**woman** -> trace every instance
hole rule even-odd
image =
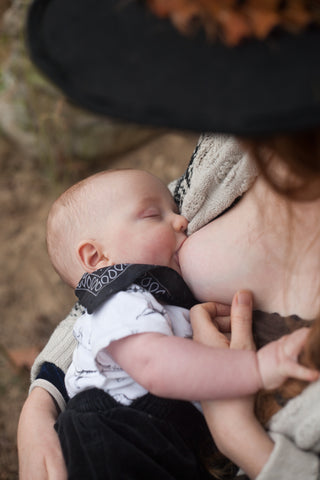
[[[295,35],[280,30],[269,35],[264,42],[253,38],[232,48],[219,43],[208,43],[201,34],[192,39],[179,36],[168,22],[156,19],[138,2],[121,8],[114,2],[89,1],[67,2],[41,0],[34,3],[29,18],[29,42],[33,58],[39,67],[76,102],[94,111],[143,123],[224,132],[241,135],[241,146],[262,164],[262,171],[278,189],[297,199],[288,203],[260,178],[235,206],[188,240],[181,255],[185,277],[202,300],[211,299],[230,302],[234,291],[239,288],[251,288],[255,295],[254,308],[285,315],[294,313],[307,320],[317,317],[319,309],[319,252],[317,247],[319,199],[319,141],[320,107],[317,93],[320,79],[318,56],[320,38],[319,29],[314,26]],[[283,451],[283,434],[276,443],[266,434],[254,417],[251,402],[243,400],[231,402],[216,402],[204,406],[209,427],[218,446],[252,478],[297,478],[297,470],[289,471],[295,465],[289,461],[285,472],[279,471],[279,460],[286,451],[290,460],[298,457],[303,466],[301,478],[317,478],[319,469],[317,452],[304,450],[292,439]],[[19,445],[21,466],[21,478],[30,478],[30,471],[38,470],[39,478],[46,478],[46,471],[57,473],[57,478],[65,478],[63,460],[51,428],[57,415],[53,401],[46,391],[36,388],[28,399],[21,416]],[[191,220],[207,203],[200,200],[192,217],[183,211],[195,204],[196,194],[187,198],[194,182],[204,191],[204,185],[194,176],[202,162],[201,147],[203,139],[187,173],[176,189],[177,195],[183,191],[182,212]],[[34,435],[27,443],[25,433],[34,417],[39,432],[38,453],[40,468],[30,467],[28,452],[35,445]],[[224,258],[215,251],[213,243],[219,227],[227,238],[237,234],[237,247],[225,248],[226,254]],[[234,332],[231,347],[247,346],[248,327]],[[217,194],[222,179],[228,178],[224,168],[215,170],[216,188],[210,193]],[[286,8],[272,1],[271,11],[279,19],[286,13]],[[225,14],[235,13],[238,20],[245,13],[228,1]],[[205,223],[224,211],[235,198],[231,198],[209,218],[204,214]],[[211,262],[201,263],[201,252],[210,245]],[[221,25],[218,20],[225,17],[212,12],[212,27]],[[231,289],[220,298],[219,286],[228,284]],[[316,22],[316,12],[310,11],[310,23]],[[272,335],[279,334],[272,317]],[[269,134],[268,138],[256,139],[257,134]],[[273,135],[284,131],[302,134]],[[245,236],[244,222],[252,234]],[[261,267],[262,260],[267,268],[266,276]],[[247,448],[248,437],[255,449]],[[223,435],[223,424],[231,436]],[[240,428],[233,429],[236,421]],[[246,432],[245,443],[241,437]],[[231,272],[241,273],[232,277]],[[247,189],[249,183],[238,194]]]
[[[297,181],[300,201],[291,200],[273,191],[261,176],[237,205],[220,217],[189,237],[184,246],[180,259],[184,278],[199,299],[205,302],[215,298],[222,302],[229,303],[233,292],[240,285],[254,292],[254,307],[265,312],[276,312],[284,317],[294,314],[305,320],[316,319],[310,335],[304,359],[308,365],[319,366],[320,337],[319,332],[319,240],[320,226],[318,216],[320,205],[320,188],[315,186],[319,180],[319,174],[312,179],[305,191],[306,201],[301,201],[303,190],[300,186],[301,176],[294,177],[292,170],[279,159],[273,174],[279,170],[283,180]],[[268,398],[262,396],[257,404],[257,409],[261,419],[265,421],[274,413],[280,411],[272,419],[268,426],[271,437],[268,437],[254,413],[253,399],[240,399],[236,401],[206,402],[203,406],[207,423],[219,449],[245,471],[250,478],[266,479],[279,478],[318,478],[320,471],[318,437],[320,417],[317,401],[320,390],[319,381],[281,409],[289,400],[301,392],[306,386],[292,381]],[[194,325],[194,339],[224,349],[227,344],[209,330],[213,325]],[[244,322],[234,333],[230,348],[251,348],[250,335],[251,324]],[[269,330],[270,338],[281,330],[281,317],[272,314],[256,324],[256,329]],[[319,138],[318,147],[312,152],[313,158],[319,158]],[[227,244],[221,253],[221,239],[226,239]],[[256,339],[263,340],[264,334],[261,330]],[[203,260],[203,251],[212,253]],[[254,315],[256,322],[261,319]],[[311,192],[314,199],[310,201]]]
[[[203,301],[214,299],[230,304],[235,288],[249,288],[255,292],[255,307],[267,311],[276,311],[283,315],[295,312],[306,320],[315,318],[318,307],[317,303],[309,300],[317,297],[317,273],[318,265],[313,261],[317,258],[318,247],[315,242],[305,245],[305,234],[309,234],[310,240],[314,239],[314,230],[318,223],[319,200],[307,203],[297,203],[292,211],[288,211],[286,201],[272,190],[263,179],[258,178],[250,189],[238,203],[217,219],[192,234],[185,243],[180,256],[180,262],[185,278]],[[25,445],[50,459],[50,452],[43,438],[44,432],[47,438],[52,437],[50,444],[56,439],[53,427],[57,414],[50,397],[40,388],[35,388],[27,401],[21,420],[20,431],[22,433],[20,445]],[[259,328],[269,328],[270,332],[257,337],[262,344],[265,340],[264,335],[269,340],[286,332],[281,317],[266,315],[257,324]],[[194,181],[199,180],[204,168],[204,147],[209,141],[208,166],[212,163],[213,137],[204,137],[198,148],[199,155],[194,158],[195,175],[191,179],[190,191]],[[63,362],[67,363],[66,350],[58,356],[56,341],[53,345],[56,351],[54,355],[47,352],[38,359],[37,365],[45,360],[57,363],[63,368]],[[217,425],[211,421],[212,412],[219,407],[214,404],[203,408],[209,419],[209,426]],[[270,451],[273,444],[257,421],[260,435]],[[306,260],[290,266],[291,254],[296,255],[297,250],[303,253],[302,258]],[[295,241],[290,243],[288,252],[288,238],[284,235],[289,225],[295,232]],[[71,342],[71,318],[67,320],[70,330],[62,329],[63,340]],[[30,436],[31,424],[38,425],[37,437]],[[34,383],[47,389],[43,376]],[[226,448],[222,442],[227,438],[223,434],[218,444],[222,450]],[[237,457],[226,451],[229,457],[242,466]],[[212,429],[215,439],[219,433],[218,426]],[[244,423],[249,415],[243,416],[240,410],[239,417]],[[181,205],[188,211],[188,197]],[[20,446],[20,458],[23,462],[25,457]],[[197,161],[201,157],[202,170],[198,168]],[[198,209],[198,218],[202,218],[203,209]],[[230,418],[234,419],[237,409],[233,409]],[[310,453],[307,453],[308,461],[303,463],[314,466],[309,460]],[[223,145],[225,154],[228,141],[225,139]],[[246,473],[251,474],[251,470],[244,465]],[[57,468],[56,457],[51,467]],[[292,277],[285,280],[284,276],[291,273]],[[276,474],[272,468],[269,479]],[[26,432],[28,443],[22,440]],[[299,326],[301,322],[296,319],[295,323]],[[261,445],[258,452],[264,452]],[[299,295],[300,289],[303,294],[301,299]],[[302,288],[300,283],[301,279],[304,283]],[[254,445],[260,445],[255,439]],[[252,454],[248,456],[252,463]],[[207,188],[212,188],[212,181]],[[298,234],[303,231],[303,238]],[[219,141],[216,137],[214,145]],[[283,221],[279,225],[279,217]],[[50,410],[46,409],[46,405],[50,406]],[[190,201],[195,198],[192,194]],[[261,198],[266,204],[262,205]],[[227,423],[225,418],[222,425]],[[310,271],[310,264],[314,270]],[[259,456],[253,456],[258,460]]]

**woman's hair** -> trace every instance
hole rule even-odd
[[[306,201],[314,200],[320,197],[320,128],[310,130],[285,134],[279,134],[254,138],[240,138],[241,143],[249,152],[259,167],[262,174],[268,181],[276,191],[293,200]],[[281,176],[281,170],[278,165],[285,167],[286,174]]]
[[[288,401],[301,393],[310,383],[301,380],[293,379],[288,379],[282,386],[275,390],[269,391],[261,391],[257,394],[255,404],[255,412],[257,417],[262,424],[265,425],[275,413],[285,406]],[[314,368],[320,371],[320,315],[312,325],[305,345],[300,355],[299,359],[300,363],[310,368]]]

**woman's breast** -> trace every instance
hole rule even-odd
[[[197,298],[201,301],[218,301],[224,303],[230,303],[237,288],[250,288],[252,284],[252,260],[256,257],[259,247],[253,239],[254,233],[252,226],[252,217],[247,213],[244,217],[241,213],[240,204],[236,207],[193,234],[185,241],[179,253],[179,261],[183,277]]]
[[[303,215],[300,209],[295,217],[289,208],[279,200],[279,196],[257,181],[249,192],[230,210],[193,234],[185,241],[179,253],[179,260],[183,278],[199,301],[214,301],[230,304],[236,291],[240,289],[247,289],[253,292],[255,309],[268,312],[277,312],[283,316],[295,314],[306,319],[314,319],[318,314],[320,309],[319,245],[314,233],[318,227],[318,216]]]

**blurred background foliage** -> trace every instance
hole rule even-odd
[[[129,124],[97,116],[71,105],[63,95],[41,75],[31,63],[26,49],[24,31],[25,17],[30,0],[0,0],[0,242],[0,308],[1,314],[0,359],[0,480],[13,480],[18,478],[18,463],[16,445],[16,432],[19,413],[28,391],[30,366],[37,352],[43,347],[57,323],[67,314],[75,300],[73,292],[64,285],[52,268],[47,256],[45,242],[45,224],[48,211],[55,197],[74,182],[98,170],[113,167],[127,167],[144,168],[159,176],[166,182],[178,177],[185,169],[199,135],[185,132],[172,132]]]

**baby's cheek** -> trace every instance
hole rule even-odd
[[[147,263],[154,264],[162,264],[160,265],[166,264],[171,257],[172,253],[172,245],[169,243],[168,245],[168,238],[160,233],[158,236],[154,236],[146,242],[144,246],[141,247],[142,254],[148,259]]]

